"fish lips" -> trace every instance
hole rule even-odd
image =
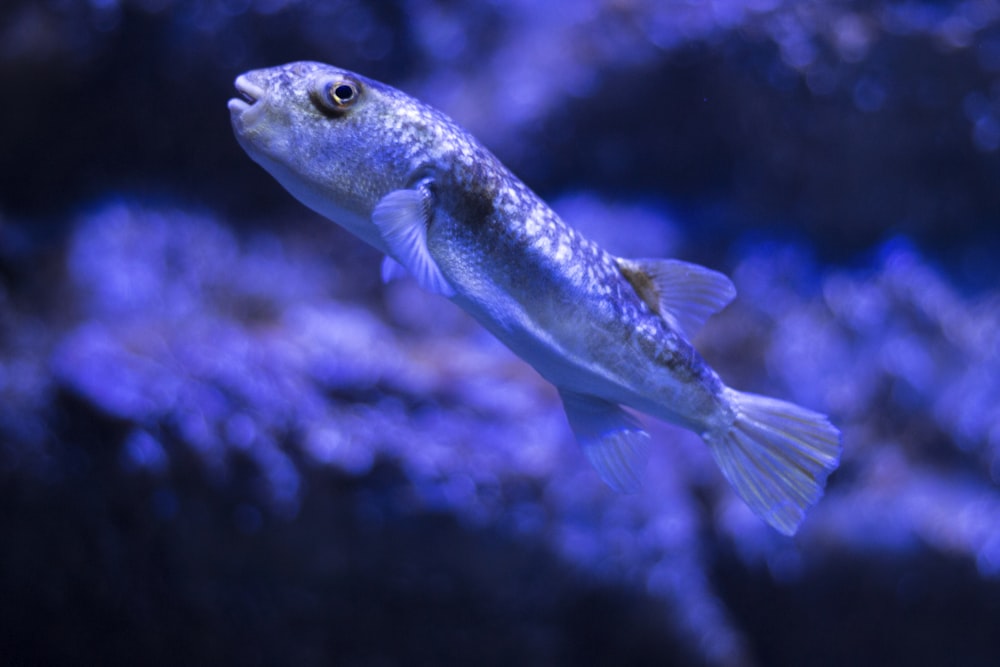
[[[266,96],[266,90],[252,81],[245,73],[236,78],[234,85],[240,97],[229,99],[228,105],[234,124],[238,123],[244,126],[252,122],[256,115],[255,111],[261,107],[260,101]]]

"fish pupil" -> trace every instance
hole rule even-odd
[[[336,101],[342,104],[350,101],[354,95],[354,90],[350,85],[344,84],[340,84],[334,88],[333,94]]]

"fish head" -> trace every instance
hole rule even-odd
[[[236,78],[235,85],[239,95],[228,102],[235,136],[245,151],[292,194],[306,205],[382,250],[382,241],[370,218],[376,202],[388,192],[405,184],[409,158],[398,136],[401,100],[409,99],[394,89],[351,72],[321,63],[298,62],[276,67],[249,71]]]

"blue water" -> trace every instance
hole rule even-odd
[[[0,151],[0,629],[0,652],[26,664],[71,662],[84,649],[98,661],[348,664],[806,664],[993,664],[1000,659],[1000,291],[994,252],[1000,247],[1000,8],[994,3],[703,2],[433,3],[184,2],[13,2],[0,11],[0,77],[7,82]],[[705,264],[732,277],[740,296],[701,331],[695,345],[729,383],[740,389],[780,396],[831,415],[844,434],[843,463],[795,539],[784,538],[756,519],[730,490],[696,435],[648,419],[654,449],[640,494],[620,496],[603,486],[573,443],[556,391],[455,307],[406,281],[380,285],[376,252],[302,208],[237,148],[224,109],[237,73],[301,58],[334,62],[395,84],[456,117],[582,231],[622,257],[671,256]]]

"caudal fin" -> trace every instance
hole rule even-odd
[[[767,397],[727,390],[736,418],[727,432],[707,434],[705,439],[716,462],[737,493],[755,513],[783,534],[791,535],[795,533],[807,510],[821,498],[827,477],[838,466],[841,447],[839,430],[830,423],[826,416],[787,402]]]

